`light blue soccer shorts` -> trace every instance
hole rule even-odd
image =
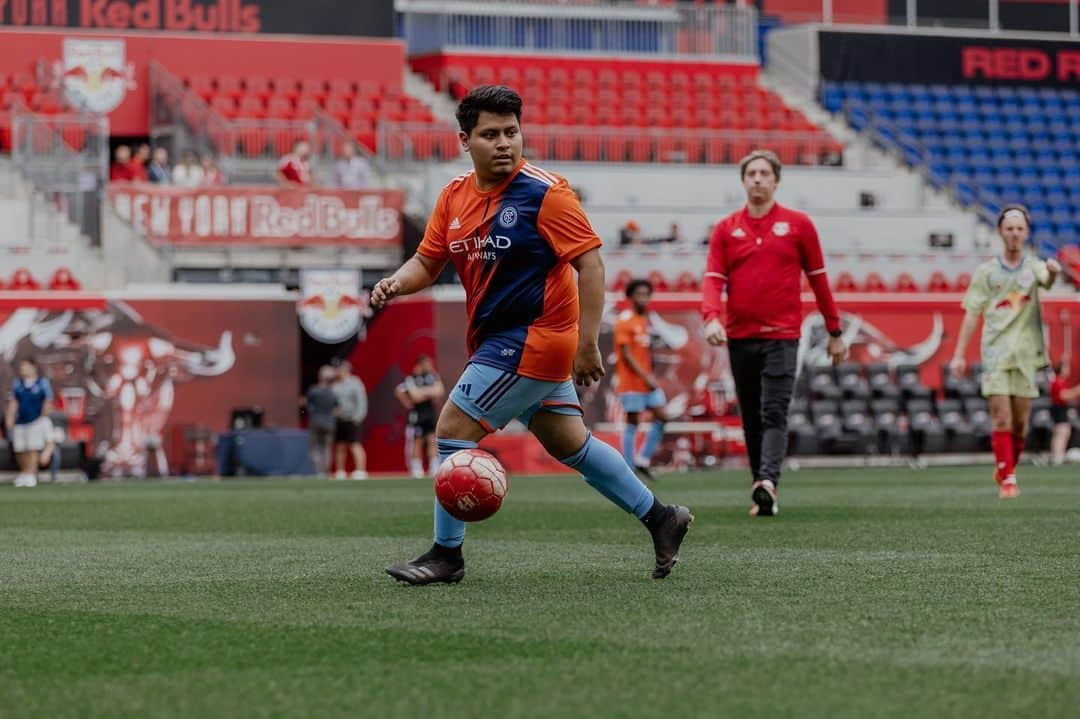
[[[542,409],[558,414],[579,416],[583,414],[577,393],[571,380],[557,381],[542,381],[518,375],[513,371],[473,362],[468,365],[450,395],[450,401],[490,432],[501,429],[516,417],[527,427],[534,414]]]
[[[647,393],[643,392],[627,392],[619,394],[620,402],[625,412],[632,413],[639,413],[643,411],[647,408],[652,409],[664,406],[666,403],[666,397],[662,389],[658,388]]]

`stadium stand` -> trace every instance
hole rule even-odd
[[[848,82],[822,84],[822,103],[831,113],[843,112],[853,128],[862,131],[872,127],[881,137],[899,144],[908,163],[913,166],[927,165],[929,180],[938,187],[951,187],[964,205],[978,205],[993,215],[1004,203],[1017,202],[1028,205],[1043,251],[1052,251],[1080,242],[1080,138],[1080,90],[1054,88],[923,85]]]
[[[756,66],[725,63],[650,61],[635,59],[605,59],[477,54],[443,54],[410,58],[411,67],[456,101],[477,84],[504,83],[520,89],[524,102],[523,122],[531,129],[526,137],[531,157],[561,161],[727,163],[736,162],[758,143],[770,142],[786,164],[839,164],[843,147],[773,93],[758,84]]]

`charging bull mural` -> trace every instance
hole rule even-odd
[[[67,309],[17,308],[0,321],[0,353],[5,361],[0,368],[0,386],[10,387],[18,359],[34,357],[51,383],[73,434],[90,442],[90,452],[101,460],[105,476],[146,476],[152,463],[153,474],[168,474],[167,426],[178,421],[224,430],[232,407],[258,405],[275,408],[280,421],[295,425],[295,396],[282,390],[296,384],[296,314],[291,302],[270,303],[278,312],[266,312],[267,303],[190,301],[186,302],[146,301],[139,304],[109,299],[98,306]],[[152,322],[135,308],[138,304],[167,321]],[[193,341],[192,334],[212,337],[211,341]],[[290,377],[284,383],[277,369],[283,367]],[[251,312],[251,304],[262,305],[261,312]],[[184,405],[180,418],[175,415],[178,405]],[[274,335],[283,335],[275,347]],[[240,366],[248,371],[237,377]]]

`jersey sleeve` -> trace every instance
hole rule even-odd
[[[449,188],[444,188],[440,194],[433,209],[420,244],[418,248],[417,253],[436,260],[443,261],[447,260],[449,256],[447,241],[447,228],[448,222],[447,218],[449,202]]]
[[[962,306],[965,311],[971,313],[981,315],[985,310],[990,298],[986,271],[981,266],[975,273],[962,301]]]
[[[839,316],[827,277],[824,258],[818,234],[812,221],[806,216],[799,237],[799,244],[802,267],[808,278],[818,306],[829,332],[834,333],[841,328]]]
[[[537,229],[553,249],[559,262],[569,262],[588,251],[601,246],[602,242],[595,232],[586,216],[576,195],[564,180],[549,188],[540,207],[537,223]]]
[[[42,386],[43,394],[46,400],[53,400],[55,396],[50,383],[48,379],[42,378]]]
[[[706,266],[703,281],[703,291],[702,314],[706,322],[717,319],[724,323],[723,291],[727,283],[727,272],[724,245],[727,230],[725,221],[721,221],[716,224],[709,242]]]

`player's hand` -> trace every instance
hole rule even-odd
[[[372,291],[370,299],[370,305],[376,309],[380,309],[384,306],[400,292],[401,288],[400,282],[390,277],[386,277],[377,282]]]
[[[707,343],[713,346],[724,346],[727,342],[727,337],[722,323],[717,319],[712,319],[705,325],[704,332]]]
[[[949,369],[952,376],[957,379],[960,379],[964,377],[966,370],[966,363],[964,359],[959,357],[954,357],[949,363]]]
[[[830,337],[827,344],[827,352],[832,361],[833,365],[837,365],[848,356],[848,350],[845,343],[841,337]]]
[[[651,392],[655,390],[660,386],[654,375],[649,374],[645,377],[645,381]]]
[[[1049,272],[1055,274],[1060,274],[1063,268],[1059,262],[1054,258],[1049,258],[1046,262],[1046,267]]]
[[[594,382],[598,382],[605,374],[600,351],[596,343],[586,345],[579,345],[573,364],[573,373],[575,381],[578,385],[588,387]]]

